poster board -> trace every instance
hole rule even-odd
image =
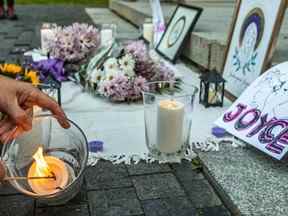
[[[288,62],[284,62],[272,68],[256,79],[233,104],[215,123],[218,126],[222,127],[228,132],[246,142],[250,144],[269,155],[279,160],[287,153],[288,149]]]

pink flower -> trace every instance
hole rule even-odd
[[[49,42],[49,49],[51,56],[60,59],[64,61],[72,62],[76,62],[82,60],[93,52],[99,47],[100,43],[100,35],[98,31],[93,25],[75,23],[71,25],[64,27],[55,27],[54,32],[55,37]]]
[[[145,41],[139,40],[137,41],[133,41],[126,45],[125,50],[127,52],[131,54],[139,60],[143,60],[147,58],[148,58],[148,50],[144,42]]]

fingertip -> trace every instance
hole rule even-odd
[[[62,127],[66,129],[70,128],[71,125],[70,124],[66,117],[56,117],[59,123]]]

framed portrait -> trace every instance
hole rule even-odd
[[[286,6],[286,0],[238,0],[236,6],[230,32],[228,39],[228,43],[225,56],[223,68],[223,76],[226,81],[226,93],[229,98],[233,100],[240,96],[243,91],[263,72],[266,70],[271,62],[276,43],[278,36],[285,12]]]
[[[178,4],[178,5],[172,16],[162,37],[156,48],[156,51],[165,58],[169,60],[174,63],[179,56],[182,48],[184,44],[184,42],[192,31],[199,18],[201,14],[203,9],[198,7],[192,6],[182,5],[184,4]]]

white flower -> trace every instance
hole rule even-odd
[[[96,83],[100,81],[103,75],[103,72],[100,70],[96,68],[91,72],[89,80],[93,83]]]
[[[109,58],[109,60],[108,58],[104,64],[104,68],[105,74],[107,78],[115,76],[119,74],[120,70],[118,63],[116,58]]]
[[[123,72],[125,74],[129,76],[130,77],[134,76],[135,74],[134,70],[135,66],[135,60],[131,54],[127,54],[124,56],[119,60],[120,68]]]

